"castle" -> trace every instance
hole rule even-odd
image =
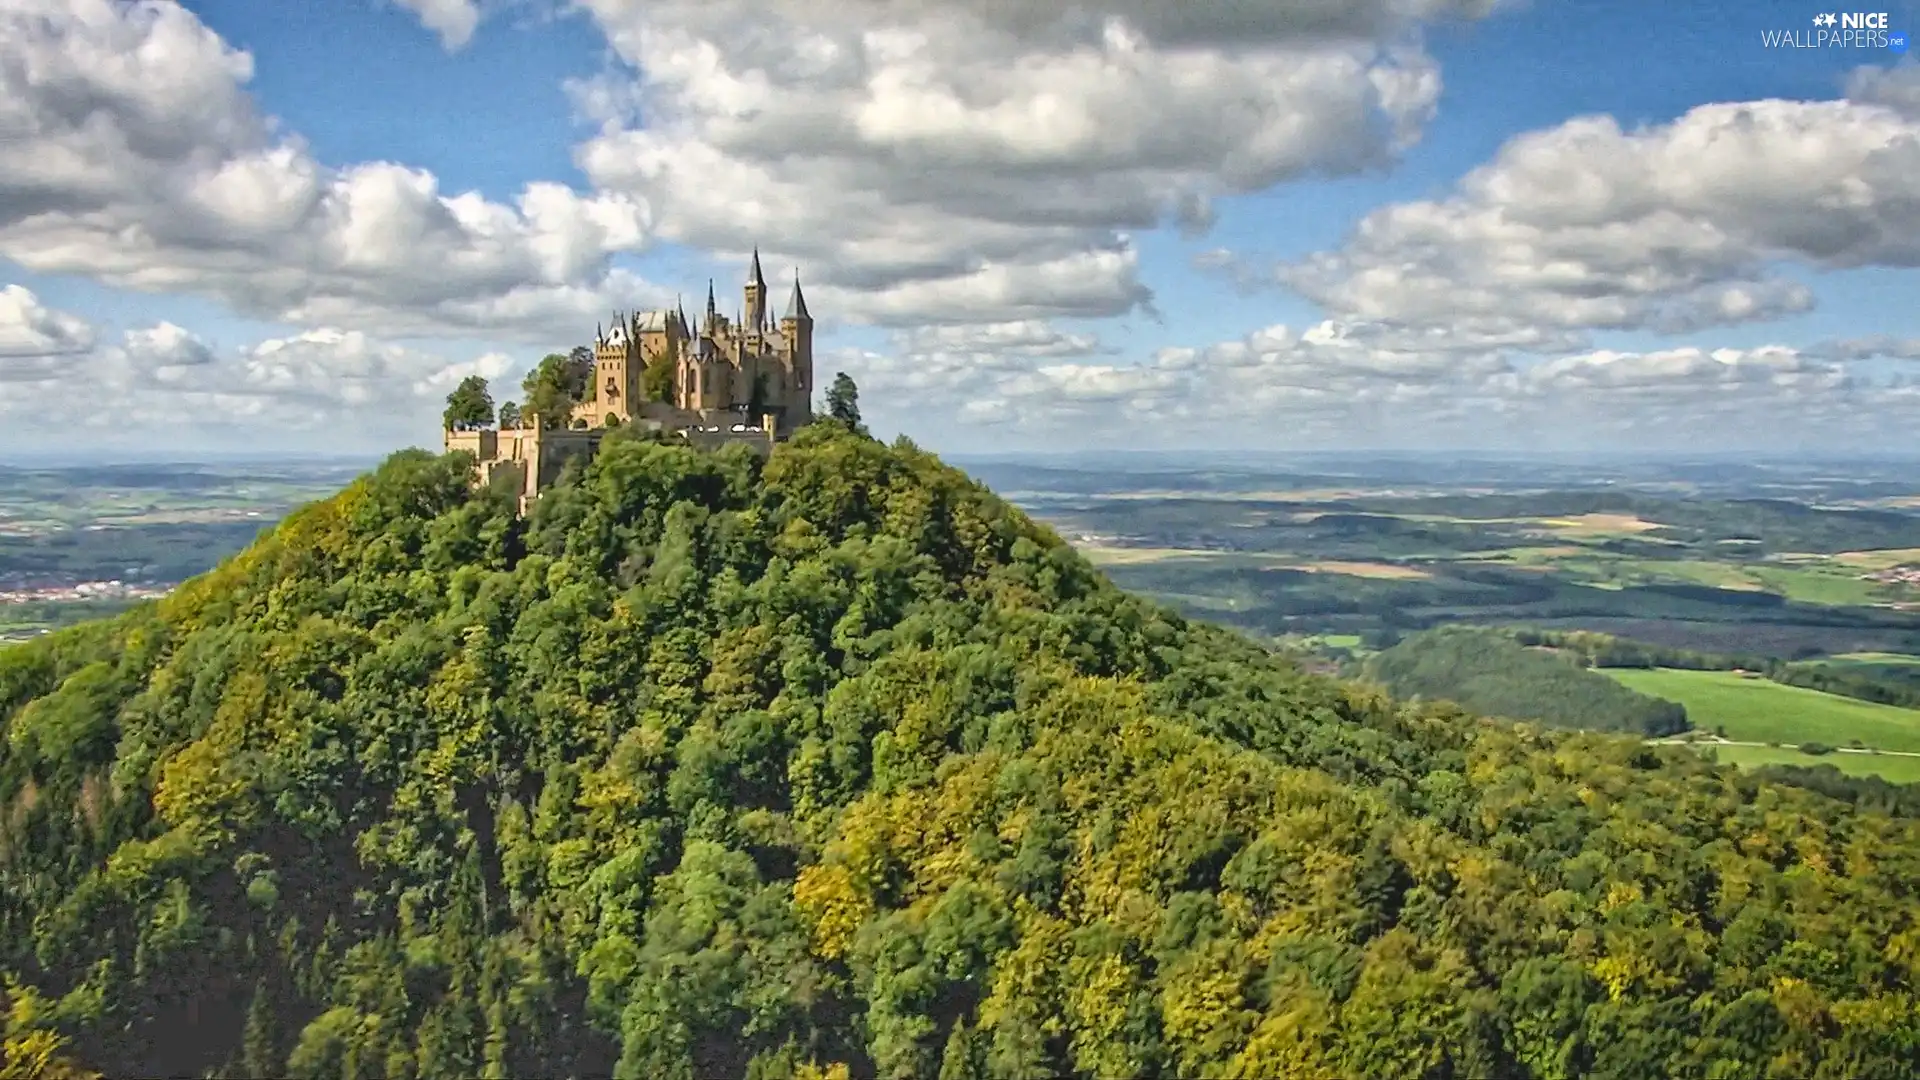
[[[756,249],[744,289],[744,312],[731,320],[718,313],[711,281],[703,320],[696,329],[680,307],[616,317],[610,331],[596,331],[593,380],[589,399],[575,407],[575,427],[602,428],[612,416],[621,424],[641,419],[714,421],[729,416],[728,430],[743,415],[757,426],[772,417],[765,430],[785,436],[811,419],[813,323],[796,273],[786,309],[776,325],[769,313],[768,292]],[[651,402],[646,392],[649,381],[666,384],[666,402]],[[679,417],[648,405],[667,404]]]
[[[719,314],[711,281],[704,316],[697,328],[681,308],[614,315],[612,328],[596,328],[593,365],[584,399],[574,406],[568,430],[542,428],[536,419],[524,427],[446,432],[446,451],[465,451],[476,459],[480,484],[505,478],[519,490],[522,510],[558,476],[568,458],[591,454],[609,429],[631,425],[677,432],[697,447],[744,443],[763,451],[812,420],[813,324],[797,274],[783,315],[776,323],[769,314],[768,291],[756,248],[745,285],[743,311],[731,320]]]

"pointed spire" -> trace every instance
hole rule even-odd
[[[798,268],[796,266],[793,286],[785,315],[785,319],[807,322],[811,320],[801,286]]]
[[[758,286],[764,295],[765,289],[765,282],[762,272],[760,258],[757,246],[753,250],[752,260],[748,284],[754,286]]]
[[[707,318],[710,323],[717,317],[717,309],[715,292],[713,278],[709,279],[709,292],[707,302]]]

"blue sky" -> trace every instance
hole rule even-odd
[[[299,0],[118,4],[103,0],[3,0],[1,119],[32,135],[0,146],[0,402],[10,452],[118,452],[167,440],[180,449],[377,449],[435,442],[439,399],[464,374],[487,374],[503,400],[539,355],[585,341],[601,312],[699,295],[712,274],[731,310],[746,247],[759,242],[781,281],[799,263],[823,331],[817,367],[854,373],[876,427],[950,450],[1132,446],[1445,449],[1920,449],[1920,239],[1920,83],[1912,57],[1880,47],[1764,48],[1762,31],[1810,30],[1822,4],[1363,2],[1330,28],[1305,1],[1220,33],[1166,0],[1112,0],[1079,22],[1049,5],[850,0],[828,14],[791,0],[745,8],[724,2]],[[96,382],[103,416],[75,424],[54,405],[76,377]],[[1178,224],[1181,204],[1206,204],[1206,228]],[[1887,12],[1895,30],[1920,24],[1908,3]]]

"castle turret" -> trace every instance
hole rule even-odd
[[[812,320],[807,308],[800,281],[798,268],[796,267],[794,281],[783,322],[797,322],[811,324]]]
[[[753,252],[751,266],[745,288],[745,314],[743,329],[756,335],[764,331],[768,324],[767,293],[757,246]]]
[[[786,421],[791,427],[803,424],[811,419],[813,324],[801,286],[798,268],[796,268],[792,290],[780,327],[784,343],[784,359],[789,369],[786,384],[789,399],[778,404],[784,406]]]

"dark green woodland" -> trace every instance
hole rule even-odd
[[[1414,635],[1373,656],[1362,665],[1362,673],[1399,696],[1444,698],[1480,714],[1592,731],[1636,732],[1650,736],[1672,735],[1689,729],[1684,706],[1630,690],[1584,664],[1584,659],[1521,643],[1517,634],[1496,629],[1473,627],[1443,627]]]
[[[0,965],[9,999],[0,1076],[1001,1078],[1005,1077],[1602,1078],[1906,1078],[1920,1073],[1920,836],[1910,799],[1857,789],[1833,776],[1759,778],[1633,737],[1498,722],[1299,671],[1258,645],[1119,591],[1053,534],[935,458],[827,422],[761,459],[744,450],[705,454],[622,431],[519,521],[509,493],[470,489],[468,460],[406,452],[161,601],[0,650]]]

